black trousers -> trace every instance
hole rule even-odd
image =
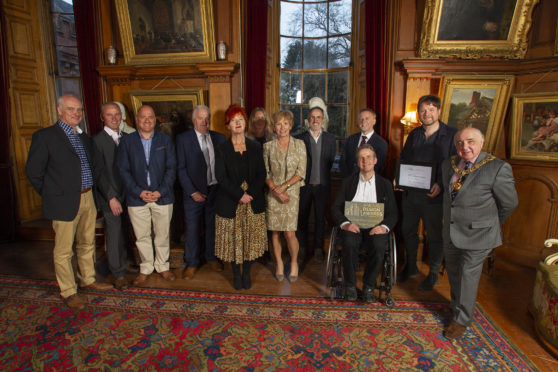
[[[328,202],[330,189],[329,185],[306,185],[300,189],[299,213],[298,220],[297,238],[301,247],[307,247],[308,233],[308,222],[311,210],[310,208],[313,201],[315,221],[314,242],[314,249],[323,249],[326,220],[326,214],[328,207]]]
[[[356,269],[358,265],[360,245],[363,244],[366,251],[366,265],[363,280],[363,287],[376,288],[377,277],[382,266],[385,252],[389,244],[389,233],[381,234],[369,235],[370,229],[361,229],[361,233],[353,233],[342,229],[342,251],[345,287],[356,287]]]
[[[105,222],[106,252],[108,260],[109,268],[114,277],[117,278],[124,276],[126,272],[127,258],[126,241],[124,232],[125,230],[127,214],[125,205],[123,205],[123,213],[118,216],[113,215],[110,209],[107,208],[103,208],[103,213]]]

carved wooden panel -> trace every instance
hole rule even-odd
[[[34,58],[34,50],[33,46],[31,25],[22,19],[12,19],[8,21],[8,32],[9,36],[8,50],[10,56],[16,56],[26,58]]]
[[[11,67],[12,81],[20,83],[24,83],[35,82],[39,79],[37,72],[38,72],[34,67],[30,66],[16,65],[12,65]]]
[[[28,12],[29,10],[29,0],[5,0],[4,5],[5,9],[19,10],[24,12]]]
[[[41,126],[41,109],[40,102],[41,104],[40,90],[38,89],[34,91],[30,90],[18,90],[14,89],[14,101],[12,104],[16,112],[16,123],[13,123],[21,128],[32,128],[39,129]]]

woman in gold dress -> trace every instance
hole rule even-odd
[[[215,152],[215,174],[219,184],[216,204],[215,255],[224,262],[231,262],[233,273],[233,283],[235,290],[251,288],[250,268],[254,260],[262,256],[267,247],[267,234],[265,216],[265,209],[264,186],[266,174],[261,147],[258,143],[245,137],[245,133],[247,118],[245,111],[240,106],[232,105],[227,110],[225,114],[226,127],[230,130],[230,139],[218,146]]]
[[[288,278],[292,283],[298,279],[298,257],[299,245],[295,234],[297,227],[299,199],[299,188],[304,185],[304,179],[306,172],[306,149],[303,141],[289,135],[293,124],[293,114],[289,111],[279,111],[273,115],[272,119],[274,131],[277,137],[271,141],[264,144],[263,153],[267,175],[265,181],[269,189],[267,197],[267,228],[272,231],[272,245],[277,264],[275,276],[278,281],[282,281],[285,276],[281,253],[282,249],[279,234],[282,230],[286,239],[290,256],[290,272]]]

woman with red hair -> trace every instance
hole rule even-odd
[[[231,262],[233,273],[233,283],[235,290],[251,288],[250,268],[253,261],[262,256],[267,247],[267,234],[265,216],[265,205],[264,188],[266,173],[261,147],[259,143],[246,138],[245,134],[247,119],[244,109],[236,105],[231,105],[225,113],[226,128],[230,131],[230,139],[218,146],[215,152],[215,174],[220,186],[217,194],[215,236],[215,256],[226,262]]]

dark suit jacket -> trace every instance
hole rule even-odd
[[[123,203],[125,199],[124,189],[117,164],[117,152],[118,148],[109,134],[104,130],[103,130],[93,137],[93,142],[98,153],[99,153],[104,165],[104,176],[106,180],[106,188],[104,189],[96,185],[95,190],[96,199],[98,208],[106,211],[110,209],[108,203],[112,198],[116,197],[119,202]],[[123,131],[121,140],[126,134]]]
[[[176,140],[177,146],[178,170],[178,175],[185,197],[190,197],[194,192],[199,191],[206,195],[208,194],[207,183],[207,168],[204,156],[201,149],[195,130],[191,129],[177,136]],[[219,132],[210,131],[210,136],[214,150],[222,143],[226,140],[225,136]]]
[[[384,218],[380,225],[386,225],[392,231],[398,219],[398,214],[392,183],[375,173],[376,196],[378,203],[384,203]],[[344,209],[345,201],[352,201],[356,193],[358,185],[360,173],[357,173],[345,178],[337,195],[331,209],[332,217],[335,224],[337,226],[349,220],[344,214]]]
[[[518,199],[514,184],[514,179],[511,165],[499,159],[495,159],[487,163],[467,176],[461,188],[452,202],[450,194],[450,183],[454,173],[451,163],[451,158],[445,160],[442,166],[443,188],[444,199],[443,206],[444,219],[443,232],[444,247],[448,249],[450,242],[456,247],[462,249],[488,249],[497,247],[502,243],[501,236],[501,226],[518,204]],[[481,152],[475,163],[476,165],[487,157],[487,153]],[[456,166],[459,165],[460,157],[456,156]]]
[[[147,165],[139,131],[127,135],[122,138],[118,147],[117,160],[117,165],[119,169],[126,195],[126,199],[128,206],[142,206],[146,204],[139,196],[143,190],[158,191],[162,195],[156,203],[160,205],[166,205],[174,202],[173,188],[176,175],[176,156],[173,142],[169,136],[158,131],[154,131],[150,150],[149,161],[149,166]],[[151,186],[147,186],[147,171],[150,176]]]
[[[336,155],[336,139],[334,135],[323,130],[321,134],[322,143],[320,161],[320,185],[330,185],[330,171]],[[294,137],[303,140],[306,147],[307,160],[306,173],[306,183],[309,184],[312,166],[313,164],[311,144],[314,140],[310,132],[306,131]]]
[[[26,174],[35,190],[41,195],[43,216],[49,220],[70,221],[76,217],[79,207],[81,196],[81,165],[79,157],[70,142],[67,136],[57,123],[49,127],[41,129],[33,134],[30,148],[26,165]],[[80,137],[88,158],[95,183],[103,183],[105,179],[101,176],[103,169],[102,164],[90,138],[83,132]]]
[[[359,132],[348,137],[345,144],[340,160],[340,171],[342,177],[346,177],[352,174],[359,172],[356,159],[356,153],[361,140],[362,134]],[[374,148],[378,160],[374,169],[376,174],[380,173],[384,166],[387,158],[388,146],[387,142],[375,131],[367,142],[369,144]]]
[[[216,211],[217,215],[227,218],[235,218],[236,212],[239,201],[244,193],[240,185],[243,183],[242,170],[243,165],[239,162],[231,141],[227,140],[216,148],[215,171],[216,177],[220,186],[217,194]],[[248,178],[247,180],[248,188],[246,192],[254,198],[251,204],[252,212],[256,214],[265,212],[265,207],[264,188],[266,173],[261,145],[253,140],[246,139],[246,155],[248,159]]]

